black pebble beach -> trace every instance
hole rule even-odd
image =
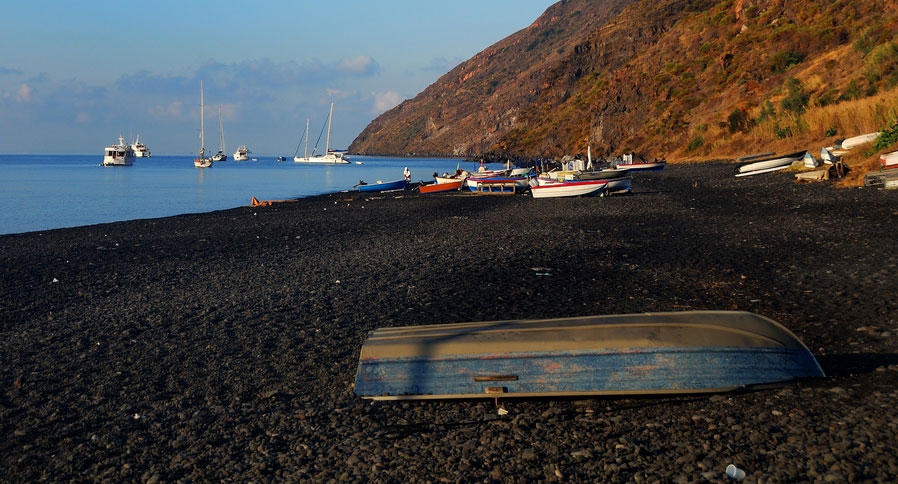
[[[898,468],[898,191],[793,184],[789,171],[735,179],[732,164],[669,165],[663,172],[635,174],[632,194],[602,198],[533,200],[531,196],[420,195],[412,191],[351,198],[341,193],[260,207],[244,207],[208,213],[0,236],[0,482],[661,482],[724,482],[728,463],[746,471],[745,482],[895,482]],[[369,329],[387,326],[694,309],[744,309],[775,319],[793,331],[813,352],[829,377],[766,390],[670,397],[499,400],[509,414],[499,416],[494,400],[374,402],[356,397],[352,389],[359,351]]]

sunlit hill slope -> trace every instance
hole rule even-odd
[[[422,92],[375,119],[350,146],[351,152],[373,154],[432,154],[478,156],[491,153],[504,156],[537,157],[584,153],[588,141],[596,154],[612,154],[628,151],[671,159],[725,157],[772,149],[786,149],[811,143],[826,143],[893,124],[898,98],[898,5],[895,1],[851,0],[703,0],[570,0],[556,3],[529,27],[502,40],[452,70]]]

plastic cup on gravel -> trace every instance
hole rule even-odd
[[[731,478],[738,480],[744,479],[746,475],[745,471],[739,468],[732,464],[727,466],[725,473]]]

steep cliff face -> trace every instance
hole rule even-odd
[[[490,151],[510,129],[514,128],[521,110],[534,102],[547,87],[547,75],[569,60],[576,46],[591,33],[617,16],[623,8],[635,0],[569,0],[555,4],[530,26],[489,47],[469,60],[457,66],[414,98],[407,100],[373,120],[350,146],[350,152],[374,154],[439,154],[472,155]]]
[[[452,70],[423,92],[375,119],[350,146],[351,152],[375,154],[445,154],[475,156],[489,152],[523,156],[556,156],[584,151],[588,141],[599,154],[636,150],[652,155],[693,148],[709,127],[728,134],[748,127],[784,97],[798,84],[806,104],[824,105],[862,97],[898,83],[898,6],[894,3],[869,0],[566,0],[553,5],[532,25],[490,47]]]

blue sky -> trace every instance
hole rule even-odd
[[[330,103],[335,103],[331,146],[345,148],[374,117],[424,89],[454,66],[505,37],[528,26],[554,2],[547,0],[461,0],[438,2],[404,0],[370,1],[214,1],[167,0],[138,2],[94,0],[80,2],[33,0],[7,2],[0,16],[0,146],[0,153],[87,154],[100,153],[122,133],[126,138],[139,133],[155,154],[186,154],[198,151],[200,78],[205,85],[207,149],[217,150],[218,105],[222,106],[227,151],[231,153],[242,143],[260,155],[292,155],[310,116],[312,145],[325,121]]]

